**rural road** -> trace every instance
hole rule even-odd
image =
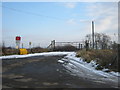
[[[7,59],[2,60],[2,67],[3,72],[2,81],[3,90],[5,89],[3,88],[112,88],[117,87],[111,83],[106,82],[102,83],[103,82],[97,82],[91,79],[80,77],[69,74],[64,66],[57,62],[65,56],[35,56],[33,57],[29,57],[20,59],[11,59],[7,60]]]

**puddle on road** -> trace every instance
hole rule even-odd
[[[25,77],[21,75],[9,74],[11,75],[4,75],[1,77],[5,78],[14,79],[19,79]]]
[[[43,85],[49,86],[54,85],[58,85],[58,83],[56,82],[53,83],[49,82],[43,82]]]
[[[15,79],[15,81],[26,82],[32,81],[32,78],[24,78],[20,79]]]
[[[105,84],[105,82],[101,81],[92,81],[97,83],[101,83]]]

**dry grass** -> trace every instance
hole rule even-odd
[[[0,55],[14,55],[19,53],[20,52],[16,49],[10,48],[4,48],[6,49],[2,50],[2,54]]]
[[[15,55],[15,54],[19,54],[19,50],[14,48],[4,48],[3,50],[2,49],[0,50],[1,52],[0,55],[4,56],[3,55]],[[27,49],[28,50],[28,55],[29,53],[41,53],[41,52],[49,52],[50,50],[46,49],[46,48],[38,48],[38,47],[34,48],[31,49],[31,52],[30,49]],[[1,50],[2,50],[2,51]]]
[[[89,63],[91,60],[96,60],[96,62],[100,65],[95,69],[99,69],[108,68],[115,71],[118,71],[117,67],[118,63],[117,65],[117,59],[118,55],[117,51],[113,50],[90,50],[88,51],[82,50],[77,52],[77,57],[81,57],[84,58],[85,61]]]
[[[51,51],[45,48],[33,48],[32,47],[31,52],[29,48],[28,51],[30,53],[39,53],[43,52],[47,52]]]

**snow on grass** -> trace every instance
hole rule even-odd
[[[0,59],[6,59],[19,58],[23,58],[35,56],[51,56],[62,55],[66,55],[74,52],[45,52],[43,53],[37,53],[24,55],[13,55],[5,56],[1,56]]]
[[[88,63],[82,60],[84,59],[76,57],[76,53],[75,52],[71,52],[73,53],[70,53],[61,60],[58,60],[58,62],[65,64],[64,67],[65,67],[71,71],[71,72],[75,73],[75,70],[77,69],[81,69],[77,71],[79,71],[83,69],[83,71],[88,72],[88,74],[92,72],[96,74],[97,75],[99,75],[105,77],[112,77],[116,76],[119,77],[120,75],[120,73],[116,72],[104,72],[109,69],[97,70],[96,71],[96,67],[99,65],[94,61],[96,60],[93,60],[89,63]],[[70,68],[74,66],[75,67],[77,68],[75,69]],[[71,64],[73,65],[70,65]]]

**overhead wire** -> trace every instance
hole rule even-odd
[[[65,20],[64,21],[69,19],[64,19],[52,16],[44,15],[37,13],[26,11],[21,10],[9,7],[4,6],[0,6],[0,7],[8,9],[14,11],[24,13],[37,16],[49,18],[59,20],[63,20],[61,21]]]
[[[71,19],[65,18],[65,19],[58,17],[50,16],[37,13],[33,12],[26,11],[22,10],[9,7],[5,6],[1,5],[3,6],[0,6],[0,7],[8,9],[14,11],[23,13],[27,14],[32,15],[43,17],[53,19],[62,21],[66,21],[67,19],[67,21]],[[80,22],[84,22],[89,20],[82,20],[84,21],[80,21]]]

